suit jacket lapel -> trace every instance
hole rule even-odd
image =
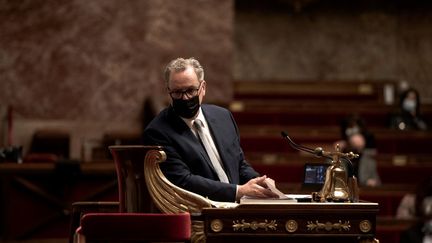
[[[172,123],[173,126],[180,136],[184,136],[185,137],[190,141],[192,141],[192,145],[194,146],[196,151],[198,151],[213,171],[215,173],[216,173],[214,169],[210,159],[204,147],[198,137],[196,137],[185,122],[176,114],[171,106],[168,112],[169,118],[169,119]]]
[[[212,136],[220,156],[226,173],[230,181],[232,181],[231,173],[231,169],[226,162],[225,153],[224,154],[225,149],[223,144],[222,141],[223,134],[221,134],[221,131],[223,131],[223,127],[218,118],[214,116],[205,109],[205,106],[201,106],[209,127]]]

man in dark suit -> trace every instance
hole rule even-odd
[[[206,82],[204,78],[204,70],[197,60],[191,58],[187,59],[179,58],[170,62],[165,70],[166,87],[171,98],[171,104],[161,112],[146,128],[143,135],[145,145],[162,145],[167,155],[167,160],[161,164],[161,168],[167,178],[176,185],[190,191],[217,201],[235,201],[244,195],[264,198],[278,196],[267,188],[266,182],[273,181],[265,176],[261,176],[249,165],[245,159],[241,148],[237,126],[231,114],[227,109],[213,105],[201,105],[206,91]]]

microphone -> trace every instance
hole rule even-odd
[[[327,154],[325,154],[324,150],[320,147],[318,147],[314,149],[309,148],[302,145],[296,144],[288,135],[285,131],[282,131],[281,134],[283,138],[287,139],[291,147],[297,150],[306,152],[314,155],[318,157],[324,157],[330,159],[332,159],[332,157]]]
[[[291,147],[297,150],[306,152],[314,155],[318,157],[323,157],[328,159],[333,160],[332,153],[328,152],[326,152],[321,148],[323,147],[318,147],[314,149],[309,148],[302,145],[296,144],[288,135],[285,131],[281,131],[281,134],[283,138],[287,139],[287,140]],[[353,176],[354,174],[354,167],[350,159],[349,159],[344,156],[340,156],[340,158],[346,161],[348,165],[349,176]],[[354,157],[355,159],[359,156],[350,152],[349,155]]]

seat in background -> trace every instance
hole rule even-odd
[[[70,155],[70,137],[69,133],[61,130],[50,129],[36,130],[32,138],[31,146],[27,154],[24,158],[24,162],[55,162],[61,159],[68,159]]]

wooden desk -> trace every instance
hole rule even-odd
[[[208,242],[285,242],[289,241],[302,242],[340,242],[370,242],[375,238],[376,224],[376,215],[378,211],[378,203],[373,203],[364,202],[362,203],[296,203],[281,205],[241,205],[234,209],[203,209],[203,213],[205,232]]]

